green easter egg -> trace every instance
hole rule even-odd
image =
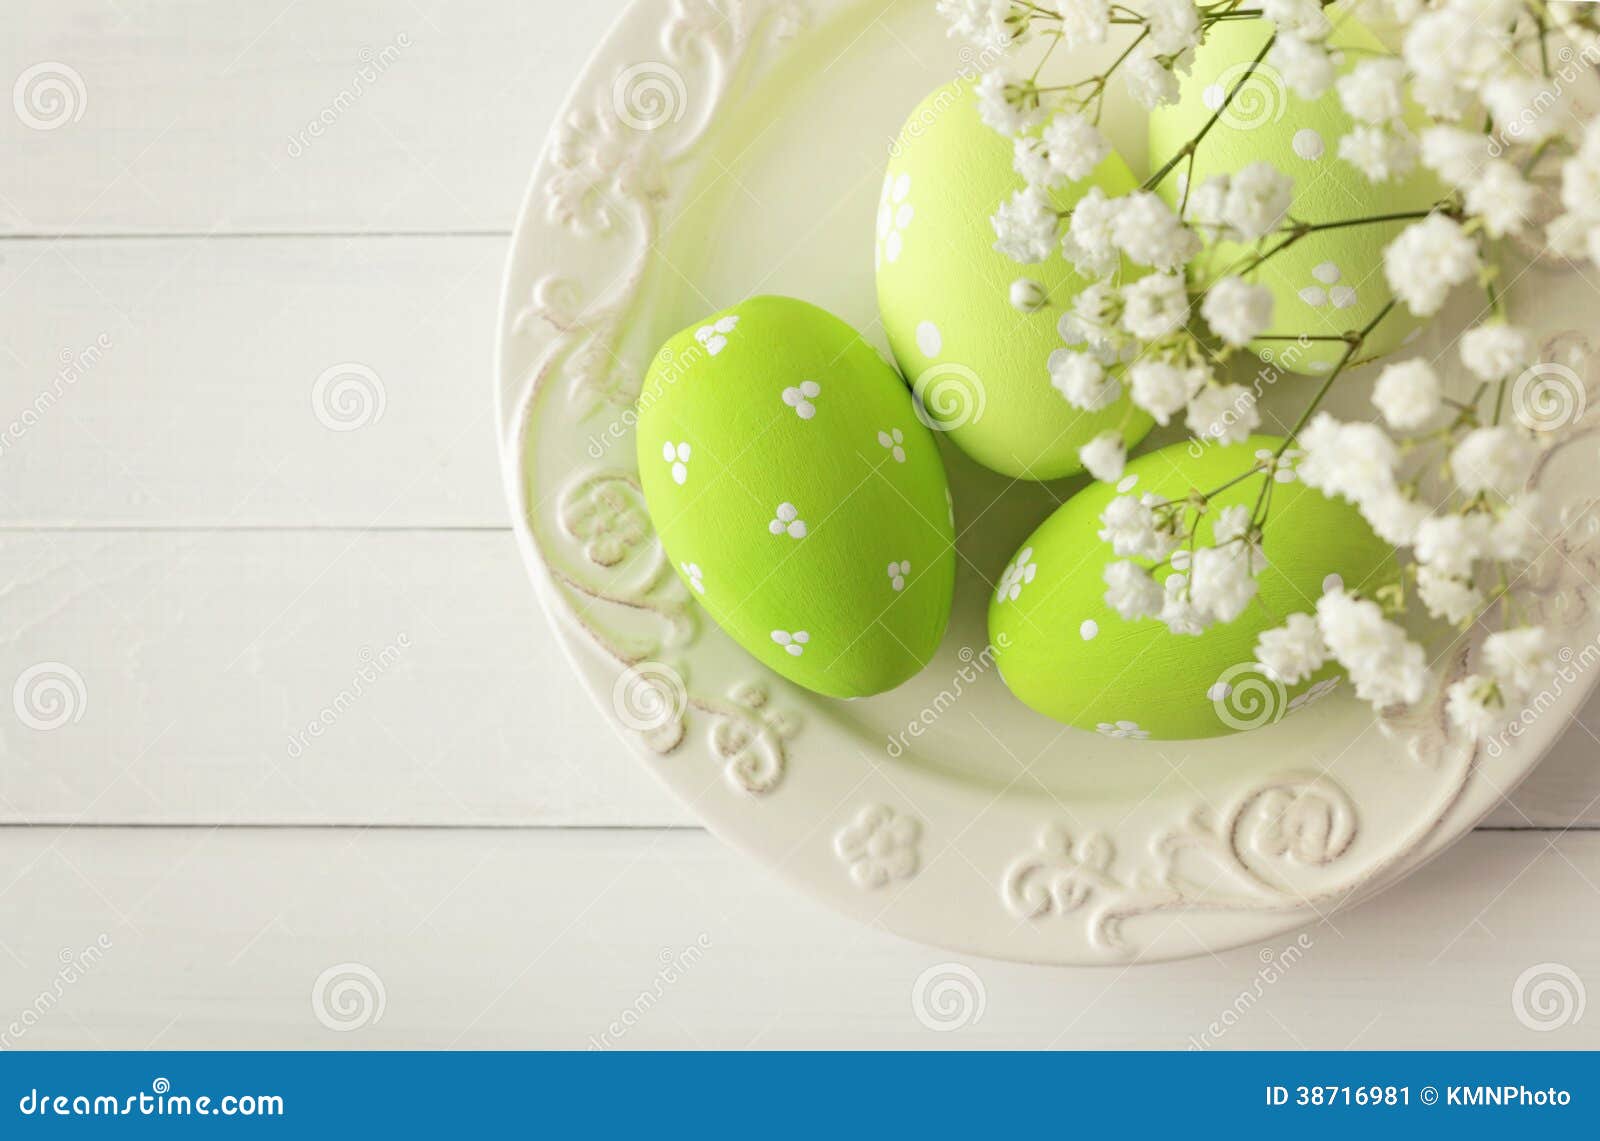
[[[1009,476],[1043,480],[1080,473],[1079,448],[1101,432],[1117,428],[1131,445],[1146,435],[1153,421],[1123,398],[1106,409],[1090,414],[1071,406],[1050,383],[1049,357],[1068,347],[1057,327],[1060,318],[1087,281],[1058,252],[1040,265],[1021,265],[995,250],[991,217],[999,205],[1026,184],[1012,168],[1012,143],[981,122],[971,84],[959,81],[935,90],[911,114],[892,148],[880,202],[876,256],[878,305],[891,350],[932,422],[977,462]],[[1066,210],[1093,185],[1116,197],[1133,189],[1133,178],[1122,158],[1113,152],[1089,178],[1056,193],[1056,205]],[[1046,289],[1049,303],[1035,312],[1022,312],[1011,303],[1011,284],[1026,277]]]
[[[748,299],[675,334],[658,353],[640,393],[636,432],[641,484],[653,525],[678,575],[718,625],[759,661],[798,685],[832,697],[858,697],[890,689],[913,675],[932,657],[948,621],[954,582],[953,518],[946,478],[933,435],[918,419],[910,394],[897,374],[851,327],[825,311],[798,300],[770,296]]]
[[[1168,501],[1212,490],[1250,467],[1263,449],[1275,450],[1282,440],[1261,436],[1230,446],[1173,445],[1130,462],[1119,485],[1094,483],[1067,501],[1034,532],[1008,566],[991,601],[988,620],[998,668],[1010,690],[1028,706],[1070,726],[1118,737],[1181,739],[1212,737],[1274,722],[1334,687],[1339,671],[1332,665],[1296,686],[1283,686],[1254,667],[1256,638],[1294,613],[1310,611],[1326,588],[1339,584],[1368,596],[1397,575],[1393,549],[1374,535],[1353,506],[1326,497],[1297,480],[1274,481],[1262,546],[1269,565],[1259,574],[1259,593],[1238,618],[1195,635],[1173,634],[1155,617],[1126,621],[1105,603],[1104,567],[1118,557],[1100,536],[1102,511],[1116,495],[1152,493]],[[1211,498],[1218,511],[1233,504],[1254,505],[1268,475],[1246,479]],[[1210,545],[1213,511],[1200,524],[1200,544]],[[1161,582],[1176,570],[1156,571]]]
[[[1290,214],[1296,221],[1319,223],[1427,209],[1447,192],[1420,163],[1408,177],[1376,184],[1337,154],[1338,142],[1355,125],[1332,88],[1312,102],[1296,96],[1279,73],[1264,61],[1249,77],[1197,150],[1190,185],[1197,186],[1214,174],[1235,172],[1254,162],[1267,161],[1295,181]],[[1410,222],[1394,221],[1310,233],[1259,267],[1252,279],[1270,288],[1275,301],[1272,335],[1338,335],[1365,327],[1393,297],[1383,272],[1382,251]],[[1181,84],[1179,102],[1151,114],[1148,137],[1151,171],[1157,170],[1196,134],[1243,76],[1272,33],[1265,20],[1238,20],[1213,25]],[[1311,375],[1332,370],[1346,346],[1324,340],[1300,345],[1261,341],[1255,348],[1287,371]],[[1332,48],[1343,51],[1339,74],[1386,50],[1374,34],[1354,18],[1333,12]],[[1422,323],[1401,304],[1385,317],[1360,350],[1362,356],[1377,356],[1398,348]],[[1224,241],[1215,243],[1192,268],[1192,277],[1202,286],[1223,273],[1254,248]],[[1177,205],[1185,184],[1182,162],[1157,188],[1169,204]],[[1423,111],[1410,106],[1405,120],[1414,133],[1429,125]]]

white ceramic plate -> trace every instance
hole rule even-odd
[[[941,652],[920,676],[889,695],[848,703],[817,698],[770,675],[704,619],[662,557],[639,494],[629,404],[650,355],[665,336],[707,312],[757,292],[789,293],[828,307],[879,341],[872,278],[875,213],[887,143],[922,94],[972,63],[970,51],[947,40],[928,0],[894,4],[819,0],[811,5],[644,0],[632,5],[585,69],[536,169],[510,253],[500,324],[498,419],[516,526],[535,582],[583,681],[663,780],[719,835],[837,908],[920,941],[1010,959],[1072,964],[1178,957],[1259,940],[1302,924],[1402,876],[1465,832],[1527,773],[1599,676],[1593,614],[1597,526],[1587,507],[1594,439],[1566,477],[1545,481],[1571,500],[1564,531],[1536,575],[1542,603],[1567,638],[1567,673],[1514,736],[1475,749],[1447,739],[1436,702],[1383,725],[1344,691],[1248,734],[1194,743],[1112,739],[1062,728],[1011,699],[984,654],[986,595],[1017,544],[1063,495],[1062,485],[1013,484],[945,450],[956,500],[960,557],[955,612]],[[1586,347],[1572,338],[1561,348],[1576,400],[1590,397]],[[1137,118],[1119,106],[1109,128],[1135,166],[1142,150]],[[1584,301],[1567,279],[1539,270],[1518,286]],[[1269,720],[1283,708],[1268,689],[1243,714]],[[1281,409],[1299,406],[1304,388],[1269,394]],[[1446,651],[1446,672],[1459,669],[1464,645]],[[1558,327],[1559,302],[1540,308]]]

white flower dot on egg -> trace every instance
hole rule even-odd
[[[1099,630],[1097,622],[1092,619],[1085,619],[1080,626],[1080,635],[1082,639],[1086,641],[1091,640],[1098,634]]]
[[[1333,362],[1326,360],[1312,361],[1308,366],[1310,372],[1319,374],[1329,372],[1333,367]]]
[[[1357,295],[1355,290],[1347,286],[1340,285],[1333,288],[1329,294],[1330,300],[1334,308],[1342,310],[1353,307],[1357,302]]]
[[[1320,307],[1326,304],[1327,300],[1326,292],[1321,287],[1313,285],[1304,287],[1297,291],[1297,295],[1305,304],[1315,307]]]
[[[1222,106],[1226,93],[1220,84],[1214,83],[1204,89],[1202,96],[1205,107],[1214,113]]]
[[[1326,593],[1342,589],[1344,584],[1342,576],[1337,573],[1331,573],[1324,578],[1322,585],[1323,592]]]
[[[884,253],[887,260],[893,263],[897,260],[901,252],[903,241],[898,230],[891,232],[885,240],[885,246]]]
[[[942,336],[939,329],[933,322],[924,320],[917,325],[915,332],[915,340],[920,351],[927,357],[936,357],[942,349]]]
[[[895,180],[892,191],[892,201],[898,204],[903,201],[908,195],[911,183],[909,173],[901,172]]]
[[[1318,131],[1310,128],[1303,128],[1295,133],[1292,139],[1292,148],[1298,157],[1307,161],[1315,161],[1321,158],[1325,149],[1324,140]]]
[[[1232,694],[1232,686],[1228,683],[1219,680],[1209,688],[1206,693],[1207,699],[1213,702],[1226,700]]]
[[[1342,276],[1338,265],[1330,261],[1321,263],[1314,268],[1312,272],[1314,277],[1324,284],[1331,285],[1338,282]]]
[[[1116,488],[1118,492],[1124,494],[1130,491],[1137,485],[1140,477],[1136,474],[1129,474],[1116,484]]]

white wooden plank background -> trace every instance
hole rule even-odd
[[[242,0],[10,0],[0,58],[3,85],[42,61],[66,62],[84,79],[83,117],[54,131],[30,130],[0,102],[0,422],[33,408],[67,361],[93,358],[25,428],[0,440],[0,684],[42,661],[69,663],[85,681],[82,718],[50,733],[0,718],[0,1045],[573,1045],[1184,1046],[1256,983],[1258,950],[1135,971],[1056,971],[967,960],[847,924],[721,847],[664,795],[572,681],[523,575],[501,501],[491,425],[490,366],[498,276],[515,207],[550,117],[584,57],[623,4],[340,0],[284,7]],[[1523,970],[1548,960],[1600,980],[1593,910],[1600,877],[1600,700],[1488,826],[1401,887],[1307,935],[1313,947],[1224,1034],[1220,1046],[1600,1046],[1600,1018],[1537,1034],[1515,1019],[1510,990]],[[931,1034],[915,1017],[909,994],[924,969],[967,961],[984,984],[984,1017],[959,1033]],[[383,980],[385,1014],[358,1033],[331,1033],[315,1018],[310,995],[322,970],[352,961]],[[331,431],[313,400],[319,376],[355,364],[377,378],[383,414],[357,431]],[[391,63],[321,136],[291,155],[290,137],[347,88],[364,55],[390,49]],[[63,956],[104,936],[110,947],[12,1042],[4,1031],[57,981]],[[320,737],[297,748],[290,741],[377,655],[391,665]],[[691,946],[696,958],[617,1042],[605,1032]]]

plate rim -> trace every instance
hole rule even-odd
[[[599,91],[616,83],[608,74],[629,42],[653,37],[659,48],[669,35],[662,15],[682,16],[696,0],[631,0],[589,55],[567,93],[541,147],[520,204],[501,277],[494,358],[495,421],[501,473],[518,545],[533,585],[563,653],[589,697],[614,732],[681,804],[687,801],[685,790],[668,775],[659,753],[619,723],[616,710],[592,676],[594,666],[581,658],[594,647],[586,645],[545,559],[529,519],[529,479],[525,468],[537,383],[514,374],[512,346],[522,299],[513,295],[521,268],[538,262],[539,233],[550,223],[542,217],[546,184],[556,172],[554,157],[562,127]],[[1451,818],[1465,796],[1482,747],[1474,747],[1463,786],[1413,842],[1377,862],[1326,909],[1304,906],[1280,910],[1275,919],[1241,937],[1174,950],[1141,951],[1131,956],[1026,954],[996,948],[965,929],[935,935],[881,918],[886,908],[870,918],[873,925],[919,943],[970,955],[1047,965],[1116,965],[1174,960],[1244,946],[1292,932],[1398,884],[1465,836],[1502,801],[1494,795],[1457,820]],[[860,893],[843,876],[825,881],[788,861],[776,861],[726,814],[690,802],[685,804],[703,826],[721,840],[833,909],[861,918]],[[1565,717],[1542,717],[1519,736],[1508,754],[1521,753],[1502,795],[1507,796],[1530,775],[1567,726]],[[1600,685],[1597,673],[1571,691],[1574,709]],[[814,7],[839,11],[860,6],[862,0],[820,0]],[[715,106],[702,127],[708,130],[716,119]],[[663,213],[670,217],[670,201],[663,196]]]

